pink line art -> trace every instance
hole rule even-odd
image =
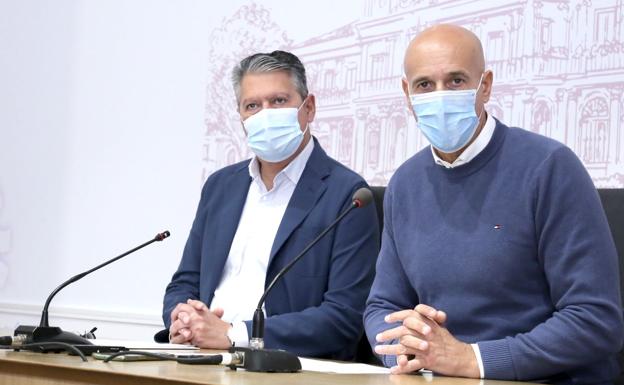
[[[211,34],[209,49],[212,59],[207,90],[204,177],[217,169],[249,156],[230,85],[230,71],[237,61],[250,53],[280,49],[290,50],[298,55],[306,67],[310,91],[317,96],[317,116],[311,128],[329,154],[361,174],[373,185],[384,185],[399,165],[428,143],[416,128],[400,86],[404,50],[411,38],[426,27],[442,22],[462,25],[477,34],[483,43],[488,67],[494,74],[494,88],[487,110],[507,124],[520,127],[555,139],[568,145],[583,162],[597,187],[624,187],[624,4],[623,0],[555,1],[536,0],[492,2],[458,0],[436,1],[408,0],[366,0],[360,17],[354,16],[354,21],[332,31],[323,31],[304,41],[296,42],[289,39],[287,33],[272,21],[270,10],[256,3],[242,7]]]

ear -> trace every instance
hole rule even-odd
[[[491,94],[492,87],[493,81],[493,73],[490,69],[484,72],[480,93],[481,92],[483,99],[483,104],[485,104],[489,101]]]
[[[407,99],[409,100],[409,85],[406,77],[404,77],[401,79],[401,83],[403,91]]]
[[[411,112],[415,119],[418,120],[412,107],[410,98],[408,81],[406,77],[402,77],[402,88],[405,95],[408,108]]]
[[[306,103],[304,107],[307,113],[307,122],[310,123],[314,120],[316,109],[315,95],[313,94],[308,94]]]

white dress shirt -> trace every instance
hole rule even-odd
[[[477,156],[487,146],[491,139],[495,129],[496,123],[493,117],[489,114],[487,114],[486,121],[482,130],[477,137],[459,156],[452,164],[440,158],[435,151],[433,146],[430,146],[435,163],[446,168],[452,168],[460,166],[469,162]]]
[[[446,168],[454,168],[465,164],[471,161],[480,153],[484,150],[489,143],[493,135],[495,129],[496,123],[493,117],[489,113],[487,116],[486,121],[482,130],[477,137],[459,156],[452,164],[440,158],[431,145],[431,150],[435,163]],[[471,345],[477,359],[481,378],[484,378],[484,367],[478,344],[471,344]]]
[[[225,310],[222,320],[233,323],[227,337],[237,346],[247,346],[249,337],[244,320],[251,320],[259,299],[264,291],[266,275],[272,246],[285,211],[314,147],[314,143],[312,138],[297,157],[285,168],[274,177],[272,190],[268,190],[262,180],[257,157],[253,157],[249,165],[249,172],[252,179],[238,226],[222,273],[220,282],[215,291],[213,300],[210,305],[210,309],[221,308]]]

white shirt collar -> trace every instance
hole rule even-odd
[[[493,135],[495,129],[496,123],[493,117],[489,114],[488,114],[483,128],[477,137],[459,156],[452,164],[440,158],[437,154],[432,146],[430,146],[435,163],[446,168],[454,168],[468,163],[484,150],[489,143]]]
[[[273,183],[274,189],[279,187],[283,180],[286,178],[296,185],[301,176],[306,165],[312,153],[314,146],[314,141],[311,136],[310,139],[302,151],[282,170],[275,176]],[[267,192],[266,187],[262,181],[260,175],[259,162],[257,156],[254,155],[248,166],[250,176],[252,177],[252,180],[259,184],[262,192]]]

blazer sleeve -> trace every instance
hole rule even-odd
[[[183,253],[178,269],[173,275],[170,283],[167,285],[163,302],[163,311],[162,315],[164,324],[167,329],[170,327],[171,322],[170,315],[172,311],[178,303],[184,303],[189,299],[199,299],[200,268],[202,235],[204,231],[207,195],[209,191],[210,178],[205,184],[202,190],[200,201]]]

